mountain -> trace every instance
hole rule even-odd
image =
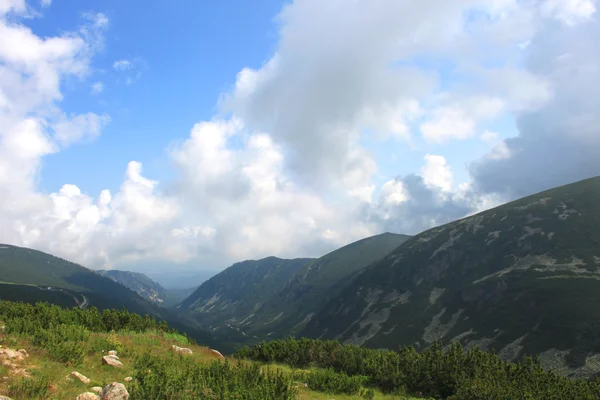
[[[166,289],[156,282],[152,280],[147,276],[138,272],[115,270],[98,270],[96,272],[113,280],[134,291],[142,297],[150,301],[159,305],[164,305],[168,295]]]
[[[84,306],[92,305],[102,309],[107,308],[119,308],[124,307],[133,312],[157,315],[157,307],[122,285],[107,277],[102,276],[82,266],[37,250],[3,244],[0,244],[0,282],[5,284],[37,286],[42,287],[49,292],[54,291],[60,291],[70,294],[77,299],[76,303],[84,303]],[[1,293],[0,298],[5,298],[6,293]]]
[[[72,307],[76,305],[83,309],[93,306],[99,309],[120,309],[125,308],[132,313],[147,314],[161,320],[167,321],[172,327],[186,332],[192,337],[207,343],[212,343],[212,338],[210,334],[198,328],[195,322],[174,314],[143,298],[133,291],[119,283],[82,266],[37,250],[4,244],[0,244],[0,299],[5,300],[31,302],[45,301],[63,306]]]
[[[176,308],[181,311],[190,312],[205,325],[213,328],[221,326],[228,320],[250,315],[281,288],[301,267],[311,261],[311,259],[303,258],[288,260],[275,257],[269,257],[261,260],[250,260],[237,263],[226,269],[203,283],[187,298]]]
[[[256,336],[284,337],[297,334],[328,300],[335,298],[344,287],[353,281],[358,274],[373,262],[382,258],[409,238],[407,235],[384,233],[349,244],[303,266],[293,277],[272,296],[255,312],[236,319],[230,324],[237,325],[246,332]]]
[[[179,309],[192,315],[232,341],[251,343],[261,338],[287,336],[298,332],[328,299],[332,298],[348,284],[356,274],[373,262],[381,258],[406,240],[409,236],[386,233],[352,243],[317,259],[284,260],[272,257],[257,261],[247,261],[236,264],[202,284],[197,291],[180,305]]]
[[[419,350],[439,340],[446,344],[457,341],[467,346],[479,345],[485,348],[494,348],[504,359],[513,360],[527,354],[538,354],[543,365],[550,366],[568,375],[583,376],[600,371],[600,176],[550,190],[423,232],[408,240],[383,259],[364,271],[336,297],[329,301],[300,333],[305,336],[339,340],[368,347],[396,349],[401,345],[413,345]]]

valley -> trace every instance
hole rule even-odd
[[[273,257],[236,263],[204,282],[180,303],[166,306],[167,290],[143,274],[124,271],[94,271],[35,250],[4,245],[0,249],[0,299],[30,303],[45,302],[68,308],[108,310],[123,309],[162,320],[200,344],[217,348],[226,355],[244,354],[256,361],[289,363],[300,354],[269,358],[258,350],[273,342],[275,355],[280,346],[304,346],[309,338],[377,352],[408,348],[422,355],[432,351],[494,351],[502,361],[510,364],[527,362],[529,356],[537,357],[540,367],[571,379],[591,379],[600,374],[600,345],[596,337],[600,328],[600,257],[600,178],[592,178],[530,196],[426,231],[414,236],[386,233],[357,241],[318,258],[284,259]]]

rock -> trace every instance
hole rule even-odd
[[[128,382],[130,382],[134,379],[131,377],[127,377],[123,379],[125,380],[123,381]]]
[[[24,357],[23,354],[17,351],[7,348],[2,348],[4,349],[0,349],[0,358],[5,359],[10,359],[19,360],[17,361],[23,360]]]
[[[226,358],[218,351],[213,349],[210,349],[212,353],[216,355],[220,358],[222,359]]]
[[[129,394],[123,384],[117,382],[113,382],[103,388],[100,394],[100,400],[125,400],[129,399]]]
[[[184,348],[174,345],[172,345],[172,349],[177,353],[184,354],[192,354],[192,350],[188,348]]]
[[[25,349],[19,349],[18,352],[21,353],[23,357],[29,357],[29,355]]]
[[[2,395],[0,395],[0,400],[11,400],[10,398]]]
[[[113,350],[112,350],[108,352],[108,355],[115,356],[119,355],[118,354],[117,351]]]
[[[102,392],[102,387],[96,386],[91,388],[91,391],[95,393],[99,393],[98,394]]]
[[[104,356],[102,359],[102,363],[106,365],[109,365],[115,367],[122,367],[123,365],[116,356],[112,356],[108,355],[110,356]]]
[[[77,379],[83,383],[87,385],[89,385],[90,384],[91,380],[78,372],[74,371],[71,374],[71,376]]]
[[[90,392],[86,392],[81,394],[76,397],[76,400],[97,400],[101,398],[97,395],[97,394]]]

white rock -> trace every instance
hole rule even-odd
[[[91,391],[95,393],[101,393],[102,391],[102,387],[96,386],[91,388]]]
[[[174,345],[172,345],[172,349],[177,353],[186,354],[192,354],[192,350],[188,348],[184,348]]]
[[[100,398],[99,396],[94,393],[88,392],[86,392],[81,394],[76,397],[76,400],[99,400]]]
[[[72,373],[71,371],[71,376],[77,379],[83,383],[87,385],[89,385],[91,381],[91,380],[78,372],[74,371]]]
[[[108,355],[110,356],[104,356],[102,359],[103,364],[108,365],[115,367],[122,367],[123,365],[119,360],[117,357]]]
[[[219,358],[224,359],[225,357],[218,351],[214,349],[210,349],[212,353],[218,356]]]
[[[123,384],[118,382],[114,382],[104,387],[100,395],[100,400],[125,400],[129,399],[129,394]]]

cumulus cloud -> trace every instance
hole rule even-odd
[[[73,115],[60,110],[61,82],[68,76],[86,77],[92,55],[103,46],[102,34],[110,24],[104,13],[88,14],[85,26],[62,36],[42,38],[17,21],[27,13],[24,1],[0,0],[0,38],[0,44],[0,241],[39,248],[96,268],[152,262],[191,263],[212,268],[243,259],[274,255],[286,257],[317,256],[349,242],[384,231],[412,234],[498,204],[512,197],[599,172],[598,93],[598,25],[593,19],[594,0],[520,2],[515,0],[340,1],[298,0],[286,5],[278,17],[279,38],[275,52],[264,65],[241,69],[231,90],[220,98],[220,112],[211,120],[198,122],[184,139],[170,144],[168,151],[175,178],[162,184],[144,175],[141,162],[130,161],[118,192],[105,190],[96,196],[81,192],[76,182],[67,183],[48,196],[35,188],[43,158],[82,141],[89,142],[99,135],[111,117],[91,112]],[[422,152],[423,164],[415,173],[381,179],[380,160],[363,144],[368,131],[370,140],[386,141]],[[453,141],[481,140],[493,145],[491,152],[471,165],[471,181],[456,182],[442,145]],[[503,140],[489,130],[488,122],[517,115],[519,137]],[[114,72],[132,82],[140,73],[136,60],[115,60]]]
[[[597,111],[600,107],[600,87],[594,83],[600,79],[600,46],[595,38],[600,34],[600,26],[597,22],[587,21],[575,26],[548,25],[533,39],[527,61],[529,73],[541,76],[552,85],[554,96],[544,106],[534,111],[520,113],[517,119],[518,136],[504,141],[497,150],[472,165],[471,172],[477,189],[482,193],[500,192],[511,198],[524,195],[600,174],[600,116]],[[570,12],[579,15],[577,10],[592,10],[584,4],[593,5],[592,2],[565,2],[561,12]],[[558,2],[547,1],[547,7],[558,7]]]

